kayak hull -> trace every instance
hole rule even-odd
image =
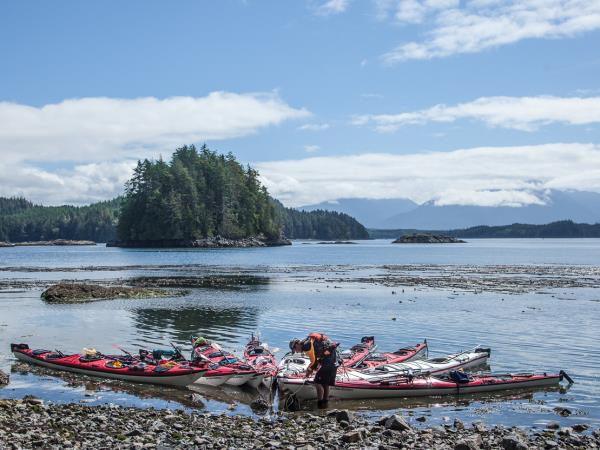
[[[386,385],[366,382],[340,382],[330,388],[330,398],[345,400],[398,398],[440,396],[485,393],[520,389],[543,388],[559,385],[561,379],[560,375],[535,375],[525,377],[517,377],[510,379],[500,379],[492,381],[488,379],[476,379],[472,382],[465,384],[461,384],[442,380],[432,377],[402,383]],[[294,394],[297,398],[305,400],[316,399],[316,390],[313,383],[307,383],[303,380],[283,380],[287,391]]]
[[[234,374],[224,383],[231,386],[241,386],[245,384],[251,380],[255,375],[258,375],[254,372],[250,372],[252,373],[238,374]]]
[[[212,375],[206,374],[206,375],[196,380],[194,384],[199,384],[203,385],[216,387],[224,384],[234,375],[230,374],[216,374]]]
[[[64,365],[57,362],[43,360],[39,358],[33,357],[19,351],[12,352],[16,358],[24,362],[57,370],[64,371],[97,377],[121,380],[130,382],[176,386],[184,387],[193,383],[202,377],[204,371],[195,371],[191,373],[171,375],[166,374],[162,375],[144,375],[140,374],[136,375],[123,373],[115,373],[106,371],[94,370],[90,362],[90,368],[77,367]]]

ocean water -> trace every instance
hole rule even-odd
[[[564,268],[594,269],[600,262],[600,239],[505,240],[471,240],[466,244],[432,245],[393,245],[386,241],[366,241],[351,245],[322,245],[312,242],[295,242],[292,247],[206,250],[135,250],[95,247],[28,247],[0,249],[0,319],[0,367],[11,374],[11,383],[0,391],[0,397],[20,397],[30,393],[47,400],[179,408],[193,408],[230,413],[253,414],[249,403],[259,395],[272,401],[274,413],[280,406],[277,395],[245,389],[197,389],[193,397],[191,391],[104,381],[36,369],[23,371],[9,352],[10,342],[27,342],[33,347],[57,348],[72,353],[91,346],[107,353],[117,352],[116,345],[131,350],[169,346],[169,341],[188,349],[190,334],[201,334],[239,352],[251,333],[258,332],[282,356],[291,337],[301,337],[312,331],[321,331],[348,347],[365,335],[375,335],[379,350],[392,350],[427,339],[431,355],[442,355],[481,345],[492,347],[490,367],[493,371],[566,370],[576,381],[568,390],[520,391],[500,395],[334,403],[332,407],[352,408],[372,418],[395,411],[414,417],[426,416],[425,426],[457,418],[512,425],[539,426],[554,420],[564,423],[600,423],[600,350],[597,345],[600,327],[600,293],[593,279],[583,287],[544,288],[515,293],[474,289],[430,288],[421,285],[389,286],[364,281],[366,275],[385,265],[443,266],[448,270],[465,267],[510,266],[553,267],[550,278],[560,278]],[[158,276],[247,272],[266,278],[268,283],[234,289],[193,289],[184,297],[138,300],[111,300],[80,304],[46,304],[40,297],[43,288],[30,282],[70,279],[116,280],[139,275]],[[557,407],[570,409],[568,418],[557,414]],[[345,282],[337,282],[337,273],[345,273]]]

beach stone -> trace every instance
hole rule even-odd
[[[586,431],[589,427],[587,424],[576,424],[571,427],[575,432],[582,432]]]
[[[552,440],[546,440],[544,443],[544,448],[547,450],[554,449],[558,447],[559,445],[556,441]]]
[[[455,419],[453,425],[456,430],[463,430],[464,428],[464,424],[460,419],[456,418]]]
[[[335,417],[337,422],[340,422],[344,421],[350,423],[354,418],[354,414],[347,410],[340,410],[336,412]]]
[[[527,450],[528,446],[524,443],[522,441],[519,436],[515,434],[511,434],[506,436],[502,439],[501,445],[504,450]]]
[[[424,422],[426,421],[426,417],[424,416],[420,416],[415,419],[415,420],[420,422]]]
[[[353,443],[360,442],[362,439],[362,435],[360,431],[356,430],[355,431],[351,431],[346,433],[342,435],[341,440],[346,443]]]
[[[554,411],[561,416],[566,417],[571,415],[572,413],[572,411],[567,408],[557,407],[556,408],[555,406]]]
[[[486,432],[486,428],[482,421],[477,421],[472,423],[473,427],[478,433],[484,433]]]
[[[410,425],[406,422],[404,418],[398,415],[393,415],[386,420],[384,425],[386,429],[390,429],[400,431],[410,430],[411,429]]]
[[[549,422],[546,426],[546,428],[552,430],[556,430],[560,428],[560,424],[559,423],[554,421],[555,422]]]
[[[0,370],[0,386],[3,386],[8,384],[9,382],[9,375]]]
[[[472,438],[462,439],[457,442],[454,447],[454,450],[478,450],[481,446],[483,442],[479,435],[479,439],[474,437]]]

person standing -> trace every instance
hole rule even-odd
[[[310,333],[304,340],[294,339],[289,344],[290,350],[294,353],[302,353],[308,356],[310,360],[310,364],[306,374],[307,379],[315,372],[314,382],[318,400],[316,405],[320,408],[326,408],[328,403],[330,387],[335,385],[337,370],[337,348],[338,344],[331,342],[327,336],[321,333]]]

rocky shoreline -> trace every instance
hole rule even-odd
[[[19,242],[13,243],[4,241],[0,242],[0,247],[32,246],[87,246],[96,245],[96,242],[87,240],[77,240],[55,239],[57,240],[43,241],[33,241]]]
[[[292,245],[291,241],[283,237],[276,239],[269,239],[264,236],[260,235],[237,239],[231,239],[220,236],[211,237],[202,239],[175,239],[153,240],[117,241],[113,241],[106,243],[107,247],[140,248],[241,248],[264,247],[270,247]]]
[[[393,241],[392,243],[397,244],[405,244],[424,243],[428,244],[437,243],[465,243],[466,241],[452,237],[443,235],[438,235],[423,233],[415,233],[413,234],[404,235]]]
[[[398,448],[471,450],[476,449],[491,449],[520,450],[531,448],[555,449],[580,448],[594,449],[600,447],[600,429],[590,433],[585,425],[562,428],[552,423],[544,430],[527,430],[497,426],[489,428],[477,421],[467,428],[458,418],[452,425],[420,429],[410,425],[404,417],[397,415],[382,417],[375,422],[370,422],[346,410],[332,410],[319,415],[286,413],[256,419],[248,416],[229,416],[179,410],[162,410],[121,407],[115,405],[87,406],[76,404],[48,404],[36,398],[29,396],[21,400],[0,400],[0,447],[9,449],[32,448],[61,449],[66,448],[163,449],[265,448],[314,450],[318,448],[351,448],[394,449]]]
[[[118,298],[133,299],[162,297],[184,295],[186,291],[177,291],[162,289],[156,289],[145,287],[115,286],[105,286],[98,284],[62,282],[50,286],[41,294],[41,298],[50,303],[73,303],[97,300],[113,299]]]

